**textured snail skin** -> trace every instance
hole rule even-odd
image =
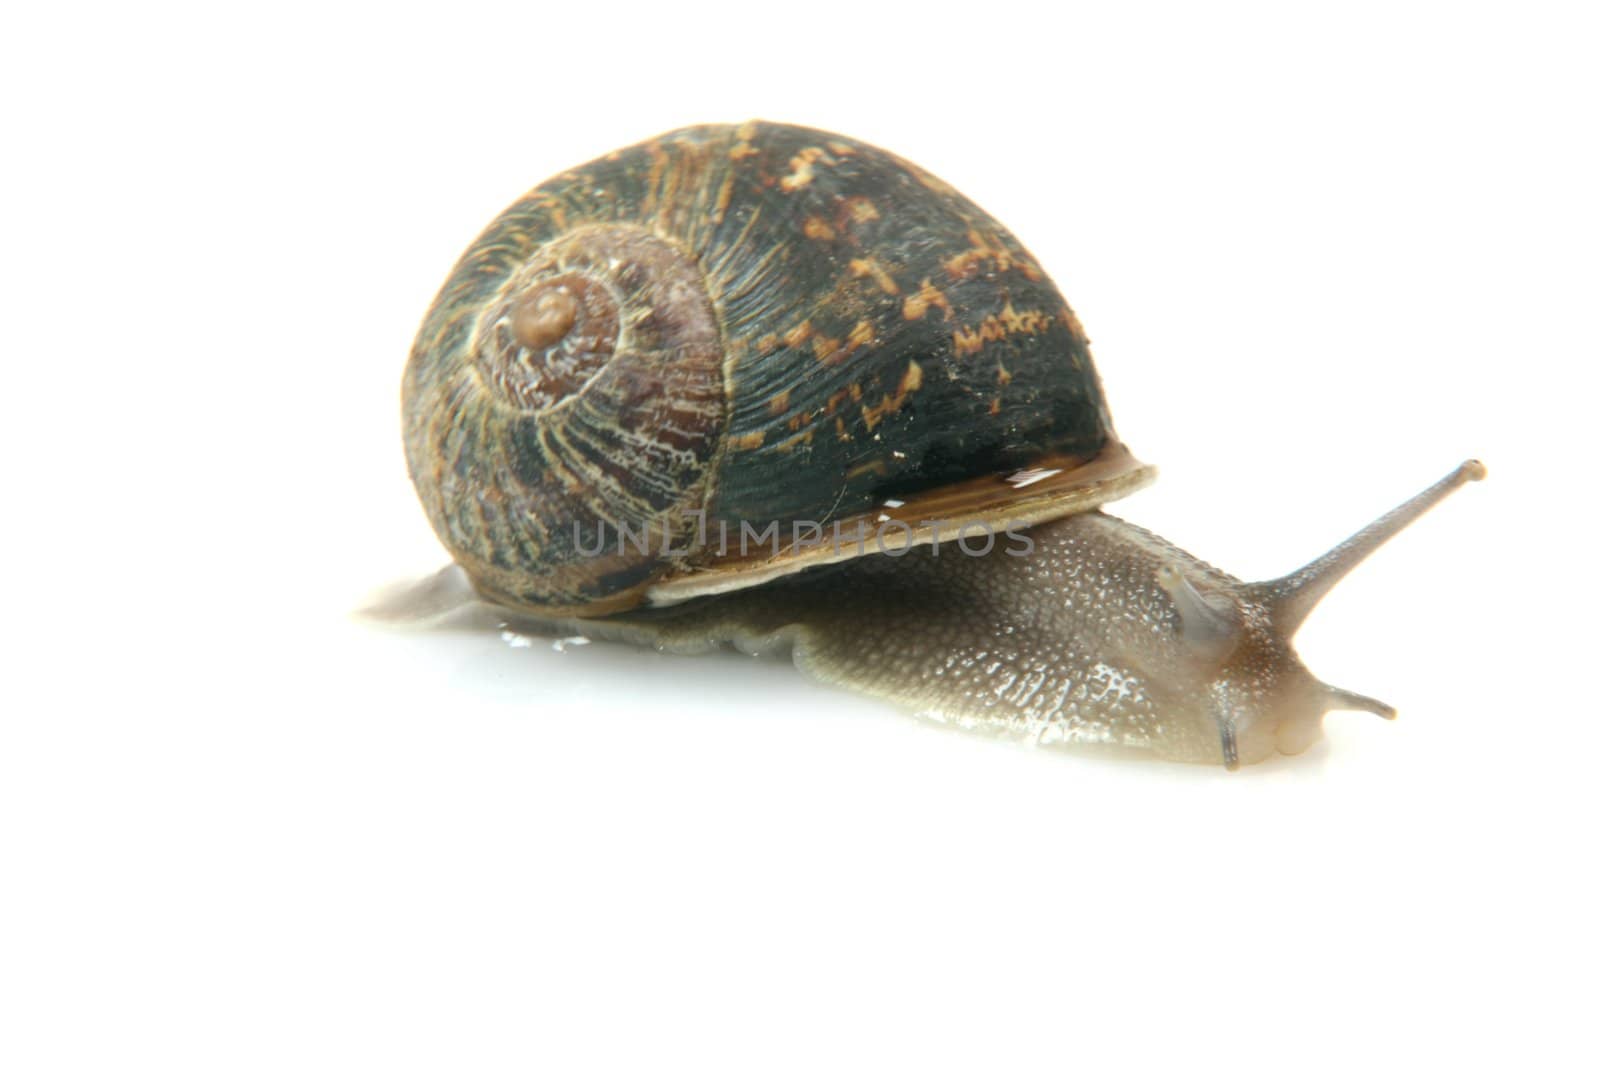
[[[872,556],[786,581],[692,603],[675,614],[647,613],[577,624],[574,632],[653,645],[669,652],[696,652],[724,643],[753,653],[790,645],[796,665],[815,678],[892,701],[942,722],[1038,744],[1090,744],[1130,749],[1171,761],[1217,763],[1224,760],[1215,687],[1228,688],[1237,762],[1255,762],[1277,751],[1299,752],[1315,740],[1322,712],[1316,682],[1259,611],[1244,614],[1237,648],[1220,664],[1183,641],[1180,614],[1156,578],[1162,566],[1178,566],[1198,587],[1236,597],[1243,585],[1140,529],[1099,512],[1057,520],[1029,531],[1034,550],[1018,557],[1001,550],[970,558],[955,545],[919,548],[903,557]]]

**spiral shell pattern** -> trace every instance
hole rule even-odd
[[[412,419],[410,460],[447,543],[479,549],[463,561],[480,587],[513,591],[518,598],[546,605],[589,607],[645,581],[664,566],[652,546],[684,536],[685,511],[697,504],[724,421],[721,346],[713,310],[697,267],[670,243],[633,225],[603,224],[578,228],[547,243],[502,281],[467,328],[469,358],[442,365],[448,376],[426,387],[450,399],[439,406],[406,404]],[[621,540],[620,530],[642,532],[635,540]]]
[[[1099,503],[1065,472],[1094,467],[1116,441],[1081,327],[1057,289],[1012,234],[951,187],[897,156],[838,135],[788,126],[750,123],[686,128],[603,157],[540,184],[494,221],[459,261],[431,307],[408,362],[402,398],[410,473],[434,530],[485,595],[553,614],[605,614],[634,606],[656,585],[699,579],[724,563],[666,550],[692,542],[690,528],[876,515],[886,498],[926,502],[952,488],[968,511],[1016,504],[1007,473],[1044,461],[1061,477],[1022,493],[1060,499],[1025,511],[1030,521]],[[942,516],[954,506],[941,496],[925,513]]]

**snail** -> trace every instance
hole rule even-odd
[[[1395,714],[1385,703],[1317,681],[1292,650],[1294,632],[1327,590],[1382,542],[1484,467],[1473,460],[1312,563],[1278,580],[1245,583],[1100,510],[1154,477],[1117,437],[1081,324],[1052,281],[1011,233],[961,193],[904,159],[844,136],[792,126],[756,122],[686,128],[604,156],[539,185],[498,217],[460,259],[425,317],[403,375],[403,429],[409,472],[430,523],[456,563],[413,601],[435,607],[475,598],[551,632],[613,638],[686,653],[728,643],[748,651],[788,648],[803,671],[964,726],[1033,741],[1112,745],[1175,761],[1238,765],[1310,747],[1333,708]]]

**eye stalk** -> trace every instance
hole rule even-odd
[[[1468,482],[1482,480],[1487,474],[1482,461],[1472,459],[1461,464],[1449,475],[1373,522],[1322,556],[1286,576],[1247,587],[1251,594],[1268,607],[1277,630],[1286,639],[1293,635],[1324,596],[1344,577],[1382,545],[1447,496]]]

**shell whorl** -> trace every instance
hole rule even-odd
[[[419,420],[406,433],[413,475],[435,527],[480,588],[504,599],[586,609],[622,597],[666,566],[651,543],[619,544],[617,530],[646,531],[658,541],[681,538],[689,512],[703,500],[710,460],[719,444],[724,418],[722,349],[717,320],[697,265],[671,242],[630,224],[579,226],[543,244],[481,302],[461,345],[467,357],[432,363],[435,381],[408,380],[407,412]],[[449,399],[444,405],[413,404],[409,397],[418,388]]]
[[[1089,507],[1139,486],[1148,475],[1117,441],[1081,328],[1059,291],[1010,232],[950,186],[891,153],[823,131],[757,122],[685,128],[608,154],[541,183],[494,220],[456,265],[424,321],[407,367],[404,396],[406,449],[413,480],[435,531],[485,595],[553,614],[606,614],[665,597],[665,586],[699,590],[767,580],[772,559],[744,554],[743,528],[796,530],[796,523],[873,521],[882,500],[899,499],[918,517],[1036,521]],[[738,542],[724,554],[721,531]]]

